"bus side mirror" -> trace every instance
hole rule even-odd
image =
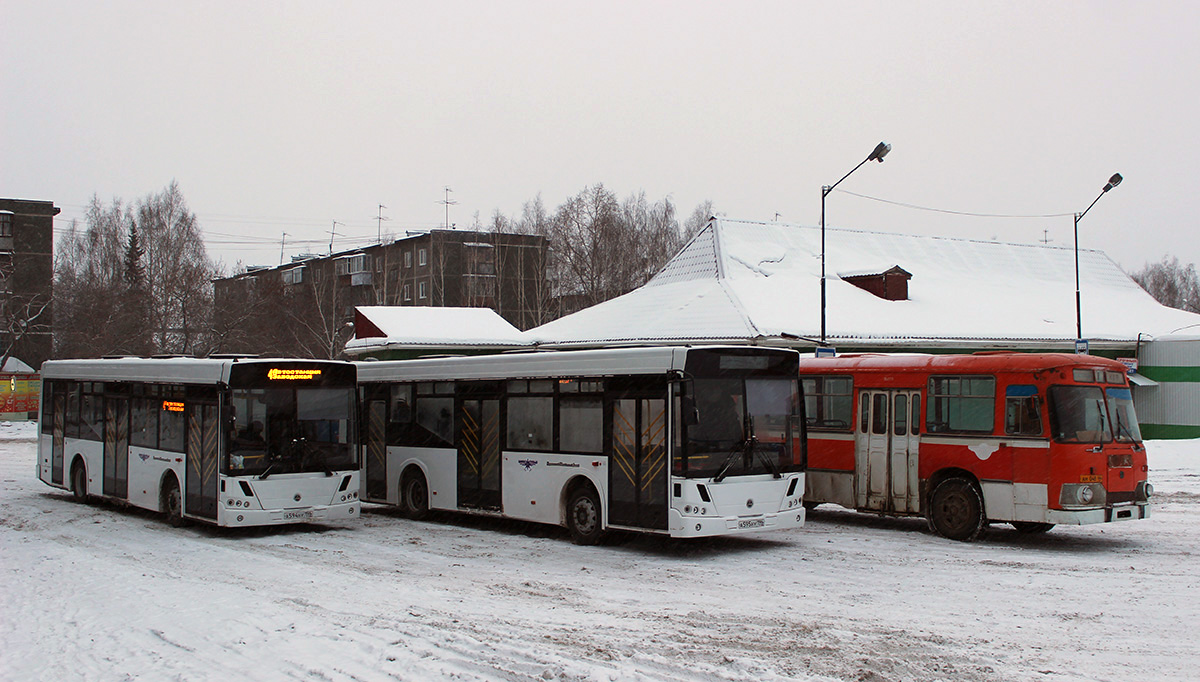
[[[681,401],[682,420],[685,426],[696,426],[699,422],[699,413],[693,397],[689,396],[682,396]]]

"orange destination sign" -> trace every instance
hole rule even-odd
[[[164,401],[162,407],[164,411],[175,412],[184,412],[184,403],[175,401]]]
[[[268,370],[267,377],[270,380],[310,380],[321,375],[321,369],[272,368]]]

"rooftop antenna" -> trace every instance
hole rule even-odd
[[[1048,229],[1044,229],[1043,232],[1044,232],[1044,236],[1042,240],[1041,240],[1043,244],[1047,244],[1053,240],[1049,239],[1048,236]]]
[[[378,242],[382,245],[382,240],[381,225],[382,221],[389,220],[391,218],[382,216],[382,209],[387,208],[385,205],[379,204],[378,206],[379,212],[377,218]]]
[[[335,236],[343,236],[339,233],[336,233],[336,227],[340,225],[344,225],[345,224],[338,221],[334,220],[332,222],[332,227],[329,233],[331,236],[329,248],[329,252],[331,256],[332,254],[334,239]]]
[[[281,241],[281,247],[280,264],[282,265],[284,261],[284,253],[287,233],[283,231]]]
[[[453,190],[445,185],[444,190],[446,194],[445,199],[436,203],[444,204],[446,206],[445,221],[445,228],[449,230],[450,224],[448,218],[448,214],[449,206],[458,204],[459,202],[449,199],[449,195]]]

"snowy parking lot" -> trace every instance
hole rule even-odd
[[[1029,537],[997,524],[979,542],[964,544],[933,536],[919,520],[883,519],[830,507],[814,511],[805,529],[733,539],[667,541],[647,536],[622,536],[599,548],[574,546],[564,530],[450,514],[415,523],[368,504],[360,524],[229,531],[195,526],[174,530],[152,513],[79,503],[36,480],[32,425],[0,425],[0,679],[7,680],[730,680],[1113,680],[1191,680],[1200,666],[1200,442],[1150,443],[1151,480],[1158,492],[1151,520],[1056,530]]]

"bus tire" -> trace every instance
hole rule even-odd
[[[182,498],[180,488],[177,479],[171,474],[164,482],[161,494],[161,507],[168,523],[173,527],[182,527],[185,523],[182,513]]]
[[[803,501],[803,507],[808,513],[814,510],[822,503],[814,501]]]
[[[402,516],[412,520],[421,520],[427,518],[429,514],[429,489],[424,474],[418,469],[413,468],[402,477],[399,494],[399,508]]]
[[[932,492],[928,521],[930,528],[937,534],[950,539],[967,542],[972,541],[979,537],[986,524],[982,496],[977,487],[970,481],[963,478],[955,477],[941,481]]]
[[[573,492],[567,503],[566,516],[567,526],[573,542],[579,545],[595,545],[600,543],[605,535],[602,527],[601,508],[598,496],[590,485],[586,485]]]
[[[1019,532],[1025,534],[1038,534],[1045,533],[1054,528],[1055,524],[1051,523],[1035,522],[1025,522],[1015,521],[1009,523]]]
[[[88,502],[89,498],[87,491],[87,478],[85,465],[81,462],[77,461],[73,466],[71,472],[71,491],[75,500],[79,502]]]

